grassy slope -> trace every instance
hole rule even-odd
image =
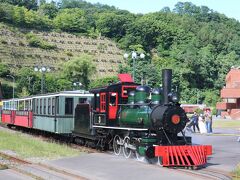
[[[0,62],[9,65],[11,71],[17,71],[21,68],[18,67],[33,67],[37,65],[44,64],[57,70],[62,63],[67,61],[73,58],[81,55],[85,53],[89,54],[93,56],[93,60],[97,67],[97,73],[99,77],[112,76],[113,74],[117,75],[118,65],[126,63],[122,56],[123,52],[118,48],[116,43],[108,39],[103,37],[94,39],[89,37],[83,36],[79,36],[63,32],[53,32],[31,31],[35,36],[49,44],[56,45],[58,49],[43,49],[39,47],[31,47],[26,37],[31,30],[32,29],[24,29],[0,22]]]
[[[57,157],[75,156],[80,154],[80,150],[73,149],[65,145],[55,144],[57,143],[51,142],[46,142],[39,139],[22,134],[18,132],[16,133],[12,133],[0,130],[0,150],[3,151],[9,150],[14,152],[19,156],[23,158],[29,158],[36,157],[50,159],[59,158]]]

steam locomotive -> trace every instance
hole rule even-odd
[[[207,155],[211,155],[211,146],[203,146],[191,145],[191,137],[186,137],[183,131],[188,121],[188,119],[184,111],[180,106],[178,97],[176,93],[171,91],[172,70],[166,69],[162,71],[163,83],[163,89],[157,88],[152,89],[147,86],[142,86],[133,82],[130,76],[126,74],[119,75],[119,83],[109,85],[106,87],[97,88],[90,91],[94,96],[91,108],[83,104],[78,104],[75,110],[75,128],[85,124],[85,129],[74,129],[73,134],[76,140],[81,140],[83,130],[87,136],[97,140],[97,146],[103,149],[111,147],[116,155],[122,154],[128,159],[133,153],[138,157],[145,157],[149,159],[160,157],[161,164],[165,166],[197,166],[205,164]],[[91,122],[88,127],[89,121]]]
[[[191,138],[186,136],[183,131],[188,119],[184,111],[180,106],[178,97],[176,93],[171,91],[172,70],[166,69],[162,71],[163,83],[163,88],[156,88],[152,89],[147,86],[143,86],[134,82],[129,74],[118,74],[119,82],[103,87],[93,89],[88,92],[84,91],[80,92],[66,92],[36,96],[20,99],[18,103],[13,103],[14,107],[10,106],[11,100],[3,102],[2,121],[10,126],[19,126],[46,131],[71,137],[77,144],[93,146],[102,150],[112,149],[116,155],[123,154],[127,159],[135,154],[139,158],[144,157],[150,160],[157,157],[163,166],[193,166],[198,167],[206,164],[207,156],[211,154],[212,147],[207,145],[192,145]],[[20,100],[24,102],[20,107]]]

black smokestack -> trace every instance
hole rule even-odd
[[[172,69],[163,69],[162,71],[162,75],[163,91],[163,103],[165,104],[169,102],[168,97],[168,95],[171,91],[172,74]]]

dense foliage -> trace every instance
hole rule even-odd
[[[96,71],[96,67],[93,63],[93,57],[89,55],[85,54],[83,54],[83,55],[79,57],[75,57],[71,60],[64,63],[63,66],[63,74],[66,78],[67,79],[71,79],[75,82],[81,82],[84,88],[84,89],[88,89],[89,83],[90,83],[90,79],[92,76]]]
[[[96,4],[95,5],[79,0],[63,0],[56,5],[54,2],[48,3],[41,1],[40,7],[34,8],[34,1],[6,1],[1,0],[0,9],[0,21],[24,27],[35,28],[45,30],[58,30],[87,35],[93,37],[104,36],[115,40],[121,48],[130,51],[134,50],[139,53],[143,52],[147,55],[144,60],[136,59],[136,79],[139,83],[141,80],[151,85],[156,86],[161,85],[161,69],[166,68],[172,68],[174,72],[174,88],[181,92],[182,100],[191,103],[201,102],[205,101],[209,104],[214,104],[218,98],[219,89],[224,85],[224,77],[231,67],[240,65],[239,54],[240,56],[240,24],[237,20],[228,18],[224,15],[216,12],[205,6],[198,7],[193,4],[188,2],[182,3],[177,3],[172,11],[167,7],[158,12],[146,14],[133,14],[127,11],[118,9],[106,5]],[[129,67],[121,67],[119,71],[130,71],[133,63],[130,57],[128,63]],[[25,4],[22,2],[28,2],[31,4]]]

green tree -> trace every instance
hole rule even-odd
[[[213,106],[215,107],[217,102],[221,101],[220,100],[220,96],[219,95],[220,91],[218,90],[206,90],[204,93],[204,98],[205,96],[204,101],[204,103],[208,106],[213,107]]]
[[[9,70],[7,65],[6,64],[2,64],[1,62],[0,67],[0,76],[1,78],[6,77],[9,73],[10,75],[10,70]]]
[[[61,29],[61,30],[71,32],[86,33],[90,28],[86,18],[85,17],[85,13],[83,10],[76,8],[72,9],[64,9],[60,11],[57,15],[54,20],[55,27]]]
[[[40,76],[39,78],[35,72],[34,74],[33,68],[29,68],[25,67],[18,70],[16,74],[16,80],[18,85],[16,89],[17,94],[19,94],[19,96],[23,96],[24,94],[28,94],[28,95],[32,94],[36,94],[36,92],[34,92],[33,85],[33,84],[35,81],[39,81],[40,83]],[[36,87],[35,90],[37,90]],[[40,87],[39,90],[40,92]]]
[[[116,76],[111,76],[109,77],[99,78],[91,81],[90,86],[89,84],[89,88],[93,88],[102,87],[109,85],[109,84],[118,82],[118,77]]]
[[[96,72],[96,67],[93,63],[93,57],[89,55],[85,54],[82,55],[74,58],[63,64],[63,72],[64,74],[67,79],[72,80],[72,82],[81,82],[86,89],[88,89],[90,81],[91,76]]]
[[[25,87],[23,87],[22,90],[18,95],[18,97],[22,98],[20,97],[26,97],[30,95],[30,94],[27,88]]]
[[[104,36],[118,40],[124,36],[125,36],[126,32],[126,29],[129,23],[130,19],[125,15],[121,15],[111,12],[105,12],[107,13],[103,13],[97,14],[96,27],[99,31]]]
[[[53,1],[50,3],[45,3],[41,4],[38,10],[39,13],[49,17],[51,19],[55,18],[57,14],[58,10],[58,9],[55,3]]]
[[[8,3],[14,5],[23,6],[27,8],[28,9],[32,9],[36,10],[37,8],[37,2],[39,1],[35,0],[0,0],[0,3]]]
[[[13,22],[17,25],[24,25],[25,23],[25,14],[27,10],[25,9],[27,8],[21,7],[16,7],[14,8],[13,17]]]

